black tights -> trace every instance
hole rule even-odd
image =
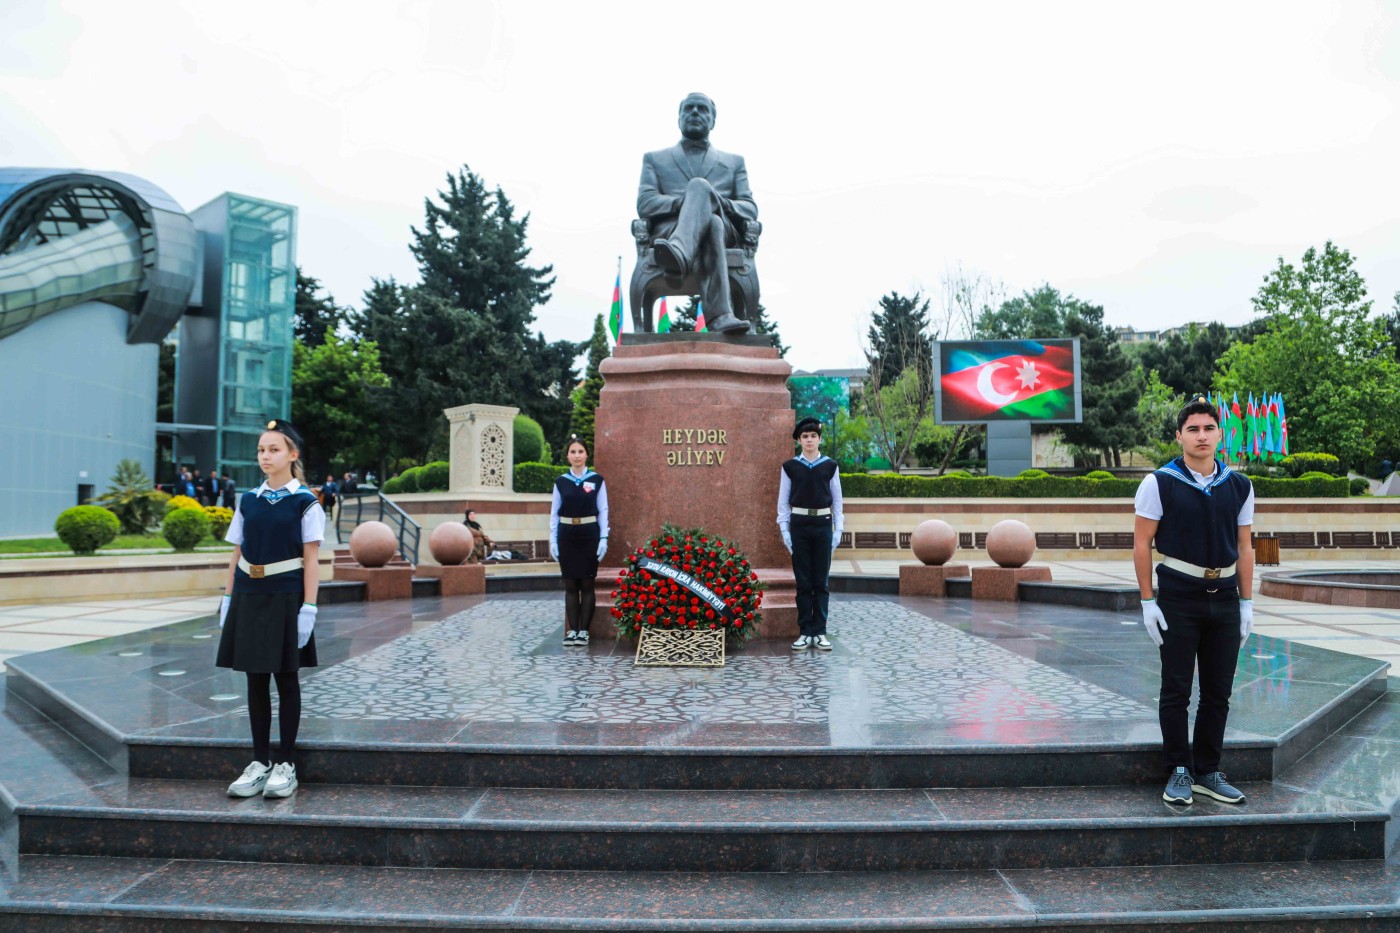
[[[584,578],[564,578],[566,618],[566,631],[577,631],[589,629],[596,606],[595,579],[591,577]]]
[[[256,761],[272,763],[270,749],[271,709],[270,682],[275,677],[278,691],[280,740],[279,759],[283,762],[294,762],[295,746],[301,713],[301,697],[298,672],[278,672],[277,674],[247,672],[249,715]]]

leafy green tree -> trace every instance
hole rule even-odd
[[[345,311],[338,307],[330,295],[320,296],[321,284],[318,279],[305,275],[298,265],[296,272],[294,315],[294,338],[311,347],[319,346],[326,338],[326,334],[334,334],[345,317]]]
[[[862,400],[869,423],[871,441],[878,455],[889,462],[892,470],[898,474],[919,437],[919,428],[926,418],[931,400],[929,393],[925,387],[925,374],[918,363],[913,363],[897,379],[887,385],[875,386],[873,378],[867,385]]]
[[[906,371],[914,370],[920,389],[930,390],[932,383],[932,345],[937,336],[932,330],[929,317],[930,301],[916,291],[911,297],[892,292],[879,298],[879,310],[874,312],[867,337],[866,355],[869,368],[869,381],[879,386],[893,385]]]
[[[382,372],[379,349],[374,342],[342,339],[329,330],[319,345],[308,345],[297,338],[293,344],[292,419],[302,434],[307,447],[307,457],[314,476],[331,472],[335,465],[356,466],[379,463],[382,453],[372,392],[390,387],[389,378]]]
[[[683,304],[668,304],[672,332],[693,332],[697,323],[700,300],[699,296],[689,296]]]
[[[1251,343],[1232,346],[1221,359],[1218,384],[1229,393],[1282,393],[1285,402],[1291,451],[1332,452],[1351,466],[1360,466],[1378,447],[1388,448],[1400,432],[1400,372],[1383,323],[1371,317],[1372,301],[1350,253],[1328,241],[1321,252],[1309,247],[1298,267],[1279,259],[1253,299],[1255,309],[1268,317],[1268,330]]]
[[[590,451],[594,450],[594,437],[595,415],[603,385],[603,379],[600,372],[601,363],[610,355],[612,345],[605,327],[602,314],[596,316],[592,335],[590,339],[584,380],[574,401],[570,423],[569,432],[584,438]]]
[[[1155,371],[1160,382],[1180,394],[1204,393],[1212,388],[1214,374],[1220,358],[1235,341],[1228,328],[1218,322],[1212,322],[1204,326],[1192,325],[1186,332],[1173,334],[1167,340],[1145,345],[1139,358],[1145,372]]]
[[[1060,426],[1067,444],[1098,451],[1104,465],[1121,466],[1121,452],[1142,443],[1145,433],[1135,405],[1144,388],[1143,373],[1125,353],[1114,332],[1103,324],[1103,308],[1062,293],[1047,284],[1003,303],[997,310],[982,314],[977,323],[978,336],[986,339],[1049,338],[1079,338],[1082,384],[1083,422]]]
[[[156,490],[139,462],[132,459],[122,459],[118,464],[107,490],[100,496],[92,500],[92,504],[104,507],[115,515],[124,534],[143,534],[163,515],[164,504],[170,497],[165,493]]]

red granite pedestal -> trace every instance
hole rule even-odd
[[[366,583],[366,600],[371,601],[411,598],[414,569],[410,566],[391,566],[376,568],[368,568],[356,565],[350,566],[341,566],[334,567],[334,580]]]
[[[595,416],[594,466],[607,482],[610,512],[609,567],[600,568],[594,633],[612,633],[611,596],[622,562],[667,522],[683,527],[701,527],[737,544],[768,588],[764,593],[762,638],[783,638],[796,636],[795,580],[776,523],[780,466],[794,451],[791,435],[795,422],[787,382],[792,367],[761,339],[687,333],[672,335],[626,335],[601,367],[604,382]]]
[[[464,565],[425,565],[418,568],[417,573],[423,577],[438,578],[441,596],[485,595],[485,567],[481,564],[466,564]]]
[[[902,565],[899,569],[899,596],[926,596],[941,597],[946,595],[946,580],[952,578],[965,578],[969,576],[969,565],[959,563],[939,565]]]
[[[974,567],[971,572],[972,584],[972,599],[979,599],[1009,601],[1019,601],[1019,592],[1018,587],[1021,582],[1049,582],[1052,578],[1050,568],[1045,566],[1025,566],[1015,568],[993,567]]]

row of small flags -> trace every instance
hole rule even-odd
[[[623,326],[623,314],[620,277],[621,267],[621,259],[619,258],[618,270],[608,320],[608,328],[615,344],[619,341]],[[672,326],[665,297],[662,297],[655,329],[658,334],[671,332]],[[695,332],[707,332],[707,328],[702,303],[697,302],[697,311]]]
[[[1256,399],[1252,392],[1242,404],[1237,392],[1228,401],[1223,394],[1207,396],[1218,410],[1222,436],[1219,452],[1227,462],[1244,460],[1259,461],[1280,460],[1289,454],[1288,428],[1284,402],[1281,393],[1263,394]]]

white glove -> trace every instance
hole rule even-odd
[[[1168,627],[1164,616],[1155,598],[1148,600],[1142,600],[1143,623],[1149,636],[1159,648],[1163,645],[1162,631],[1166,631]]]
[[[784,545],[791,555],[793,552],[793,546],[790,532],[788,528],[781,528],[780,531]]]
[[[600,538],[600,539],[597,551],[597,558],[600,562],[602,560],[607,551],[607,538],[605,537]]]
[[[304,648],[312,636],[318,612],[318,607],[311,605],[303,604],[299,609],[297,618],[298,640],[297,645],[298,649]]]
[[[1242,599],[1240,602],[1240,635],[1242,644],[1248,638],[1252,630],[1254,610],[1252,599]]]
[[[231,602],[231,595],[224,595],[221,600],[219,611],[219,627],[221,630],[224,626]]]
[[[835,552],[840,546],[841,533],[833,531],[831,550],[831,552],[834,559]]]
[[[557,541],[551,540],[549,547],[550,556],[552,561],[558,562],[559,558],[559,554]]]

